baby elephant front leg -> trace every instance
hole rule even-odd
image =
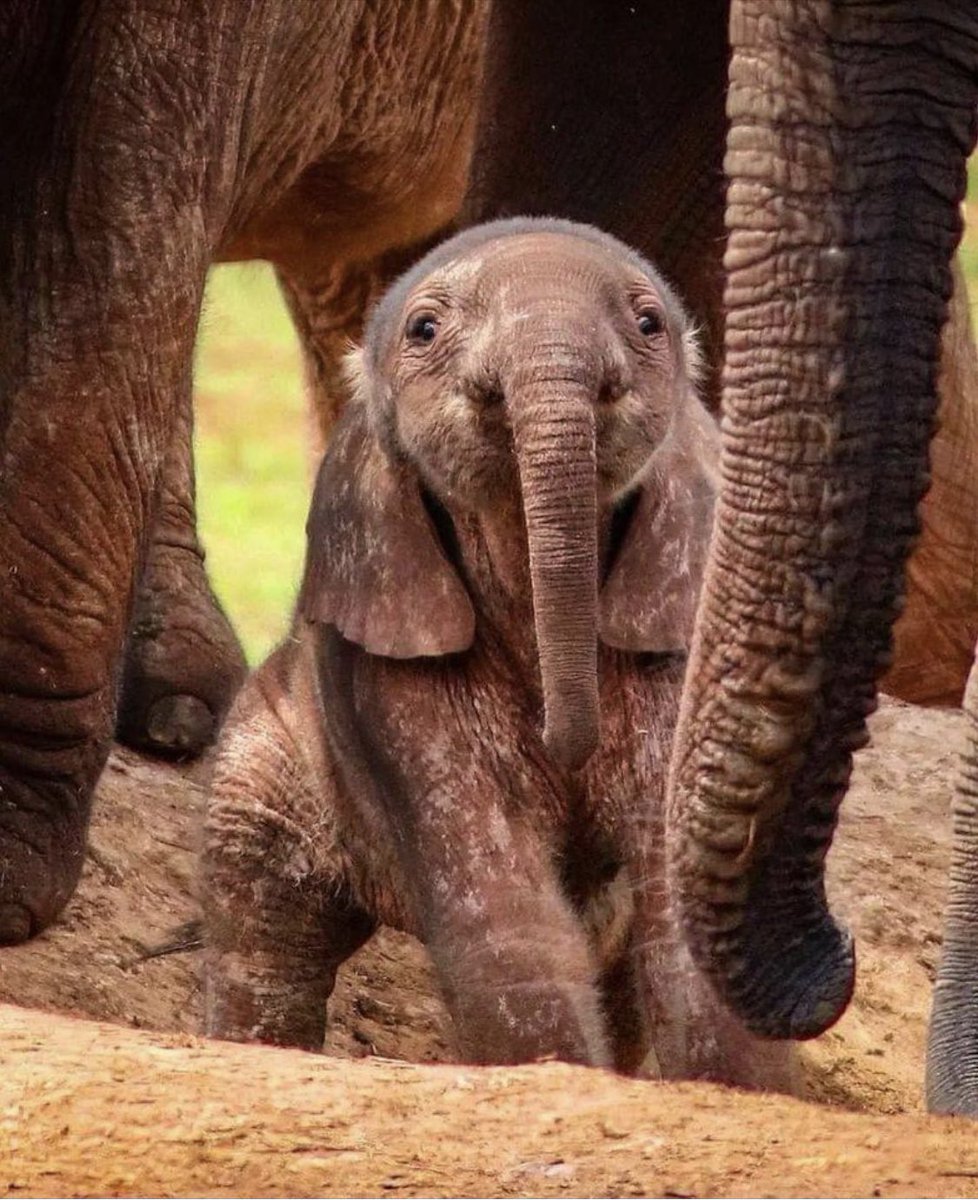
[[[375,925],[363,912],[342,902],[338,880],[322,870],[328,851],[319,835],[314,846],[307,831],[316,827],[315,814],[320,810],[287,731],[265,704],[253,676],[237,702],[222,740],[208,809],[203,860],[205,922],[207,941],[205,964],[205,1026],[207,1035],[235,1041],[259,1041],[320,1051],[324,1039],[327,1003],[339,965],[369,937]]]
[[[593,1065],[608,1065],[610,1060],[588,944],[581,924],[563,897],[545,849],[529,831],[512,828],[501,838],[505,820],[499,813],[491,846],[474,844],[470,834],[430,831],[422,872],[427,944],[434,960],[466,1062],[512,1064],[550,1057]]]

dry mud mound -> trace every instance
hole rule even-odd
[[[777,1097],[742,1094],[711,1086],[638,1084],[601,1072],[550,1064],[516,1069],[424,1068],[383,1060],[352,1062],[279,1050],[208,1043],[180,1035],[151,1034],[16,1009],[0,1010],[6,1029],[7,1068],[0,1086],[0,1184],[12,1195],[423,1196],[974,1195],[978,1179],[978,1140],[966,1122],[905,1116],[885,1117],[848,1113]]]
[[[193,865],[201,800],[201,772],[159,767],[120,751],[112,760],[99,790],[89,859],[78,896],[59,926],[30,945],[0,952],[0,1000],[49,1013],[0,1008],[0,1194],[159,1195],[750,1195],[978,1195],[978,1126],[920,1116],[926,1013],[937,959],[949,844],[948,802],[963,725],[960,715],[887,703],[873,720],[874,744],[860,754],[856,778],[830,859],[832,899],[856,932],[860,971],[854,1003],[837,1027],[804,1049],[809,1104],[694,1085],[641,1084],[555,1064],[511,1070],[423,1069],[389,1061],[445,1062],[451,1055],[447,1024],[423,953],[410,939],[384,932],[347,965],[333,1002],[327,1051],[339,1059],[199,1042],[198,955],[184,927],[194,918]],[[56,1018],[49,1010],[163,1032],[163,1036]]]

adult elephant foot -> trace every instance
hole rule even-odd
[[[52,923],[74,892],[83,865],[89,810],[89,804],[69,806],[53,799],[43,821],[36,812],[15,811],[2,814],[0,821],[0,947],[27,941]]]
[[[15,674],[25,655],[11,652],[2,663],[9,673],[1,677],[17,679],[17,688],[0,692],[0,787],[0,947],[27,941],[53,922],[73,894],[83,867],[92,793],[108,753],[115,689],[97,682],[89,656],[81,664],[83,671],[67,682],[55,675],[59,663],[55,652],[45,657],[35,677]],[[33,644],[27,638],[20,642],[0,637],[0,648]],[[16,742],[5,732],[12,729],[19,734]]]
[[[137,600],[135,618],[129,634],[117,727],[118,740],[138,750],[162,757],[180,759],[196,757],[212,743],[247,669],[241,647],[205,576],[202,556],[195,546],[156,546]]]
[[[203,552],[196,536],[189,411],[178,425],[165,469],[162,495],[152,542],[130,625],[117,721],[117,739],[140,751],[166,758],[183,759],[199,756],[213,741],[247,669],[241,646],[206,578]]]

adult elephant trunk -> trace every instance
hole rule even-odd
[[[917,505],[927,486],[927,443],[934,424],[939,339],[951,288],[950,259],[959,237],[965,158],[974,140],[978,19],[964,3],[872,5],[826,0],[771,5],[764,0],[741,0],[732,6],[728,154],[727,328],[723,404],[723,484],[671,771],[669,852],[682,923],[694,957],[724,998],[758,1035],[813,1037],[839,1017],[851,993],[854,963],[851,942],[827,909],[822,870],[841,800],[890,649],[890,629],[901,603],[904,563],[918,530]]]
[[[595,423],[592,396],[582,384],[555,377],[548,371],[539,377],[525,376],[515,383],[509,402],[527,532],[535,625],[544,703],[544,743],[559,763],[573,771],[582,767],[594,751],[598,738],[597,653],[596,631],[597,577]]]

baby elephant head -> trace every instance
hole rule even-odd
[[[597,640],[631,651],[672,651],[687,645],[712,512],[714,428],[691,389],[698,355],[678,300],[648,262],[611,237],[589,227],[543,218],[491,223],[462,233],[434,250],[393,286],[368,321],[364,347],[352,363],[361,409],[335,438],[323,466],[310,526],[310,560],[303,592],[305,615],[334,624],[343,635],[379,655],[410,657],[463,651],[474,637],[471,599],[441,546],[424,500],[432,495],[448,514],[519,503],[525,523],[545,715],[544,741],[557,760],[574,769],[585,763],[597,743]]]

